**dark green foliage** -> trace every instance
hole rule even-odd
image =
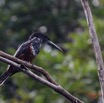
[[[98,94],[100,90],[99,82],[97,74],[97,67],[93,50],[89,36],[88,28],[80,0],[23,0],[1,0],[0,3],[0,49],[8,53],[13,55],[18,47],[22,42],[26,41],[33,30],[37,30],[42,26],[46,26],[48,31],[46,32],[50,39],[60,45],[64,49],[64,53],[59,52],[49,48],[47,50],[46,46],[40,53],[39,56],[35,59],[33,63],[46,69],[53,78],[68,91],[82,100],[86,103],[98,103]],[[17,73],[17,74],[8,79],[8,80],[4,85],[0,87],[0,103],[3,101],[6,103],[69,103],[66,99],[52,90],[41,84],[33,80],[29,77],[22,73]],[[104,37],[104,1],[100,0],[100,4],[96,6],[94,1],[92,5],[92,0],[90,4],[92,11],[96,28],[101,46],[102,52],[104,55],[104,47],[103,49],[104,43],[103,41]],[[6,70],[7,65],[3,63],[0,63],[0,75]]]

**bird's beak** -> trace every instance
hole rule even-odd
[[[47,43],[49,45],[61,51],[62,51],[62,49],[54,43],[52,41],[48,40]]]

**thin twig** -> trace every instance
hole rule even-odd
[[[100,82],[101,89],[103,101],[104,103],[104,67],[103,60],[100,47],[97,35],[95,27],[93,21],[93,19],[90,7],[89,6],[88,0],[81,0],[83,7],[86,17],[89,29],[89,33],[91,38],[94,50],[96,59],[98,66],[98,74]]]
[[[67,98],[70,102],[75,103],[85,103],[83,102],[77,98],[72,95],[63,88],[61,86],[57,85],[54,84],[46,80],[41,77],[39,77],[39,76],[35,74],[27,68],[25,66],[24,68],[19,64],[13,61],[8,59],[9,58],[4,57],[6,58],[3,57],[0,57],[0,61],[5,62],[3,63],[7,63],[11,65],[16,67],[29,76],[33,78],[31,79],[34,79],[43,84],[53,89],[58,93],[62,95]],[[15,59],[17,59],[16,57]]]

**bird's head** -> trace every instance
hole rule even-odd
[[[36,39],[34,38],[41,39],[41,41],[43,44],[47,44],[58,50],[62,51],[62,49],[54,43],[45,35],[39,32],[33,32],[31,36],[30,34],[29,40]]]

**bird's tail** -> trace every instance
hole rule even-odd
[[[8,70],[4,72],[0,77],[0,86],[11,76],[11,72]]]

